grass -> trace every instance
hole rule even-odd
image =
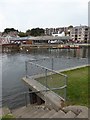
[[[88,70],[90,67],[82,67],[84,68],[79,68],[77,69],[64,72],[62,72],[68,76],[68,80],[67,85],[68,85],[67,90],[67,104],[79,105],[83,105],[88,106]],[[61,78],[60,74],[58,77],[58,74],[53,74],[55,75],[48,75],[47,78],[47,82],[49,87],[58,87],[62,86],[64,82],[63,81],[63,77]],[[44,85],[46,84],[45,81],[45,77],[41,77],[37,79],[41,83]],[[54,91],[60,95],[64,92],[60,92],[60,90],[58,90]]]
[[[65,72],[62,73],[66,73],[64,74],[68,75],[68,83],[67,92],[68,102],[69,104],[82,105],[88,106],[88,71],[89,67],[83,67],[85,68],[80,68],[78,69]]]
[[[7,114],[3,116],[1,120],[12,120],[14,118],[12,114]]]

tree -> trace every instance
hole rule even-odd
[[[23,32],[19,32],[18,35],[20,37],[24,37],[29,36],[27,34]]]
[[[31,30],[29,29],[26,31],[26,35],[29,36],[31,35]]]
[[[18,32],[19,31],[13,28],[7,28],[3,30],[5,31],[2,33],[7,33],[8,34],[10,32],[16,32],[14,31]]]
[[[74,27],[71,25],[67,27],[69,28],[67,29],[70,29]]]
[[[31,36],[39,36],[44,35],[44,29],[40,28],[34,28],[32,29],[31,30]]]

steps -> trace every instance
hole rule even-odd
[[[55,114],[50,117],[51,118],[61,118],[66,115],[65,114],[63,111],[59,110],[59,111],[55,113]]]
[[[88,118],[88,108],[83,106],[71,106],[65,107],[61,110],[57,111],[53,109],[49,110],[51,109],[48,109],[44,104],[42,105],[28,105],[26,108],[25,106],[14,110],[12,110],[12,114],[13,114],[15,118]]]
[[[54,114],[57,112],[53,109],[46,114],[40,117],[41,118],[49,118]]]

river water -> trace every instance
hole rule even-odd
[[[61,70],[67,68],[88,64],[88,49],[86,48],[82,48],[80,49],[69,49],[71,50],[65,49],[32,49],[31,51],[25,52],[21,52],[23,51],[16,53],[17,52],[9,53],[4,53],[0,54],[0,62],[2,62],[2,64],[0,64],[1,65],[0,68],[2,72],[2,77],[0,73],[0,77],[1,76],[0,82],[2,89],[2,93],[3,105],[7,105],[7,106],[12,108],[16,106],[22,106],[24,103],[24,96],[21,97],[19,96],[15,98],[15,95],[23,92],[28,91],[28,87],[22,82],[21,78],[25,76],[25,61],[33,59],[47,58],[52,57],[54,58],[54,70]],[[47,67],[49,67],[49,63],[48,63],[44,61],[43,65]],[[1,99],[1,93],[0,95],[0,101]],[[12,97],[13,95],[14,97],[14,98]]]

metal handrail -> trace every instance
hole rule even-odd
[[[30,63],[39,67],[47,70],[55,73],[61,75],[65,77],[66,77],[68,76],[62,73],[60,73],[54,70],[48,68],[40,65],[38,64],[36,64],[32,62],[27,62]]]
[[[41,92],[46,92],[46,90],[41,90],[41,91],[26,91],[26,92],[22,92],[14,95],[10,95],[10,96],[4,96],[4,97],[7,97],[3,99],[2,97],[2,100],[0,100],[0,102],[6,102],[7,100],[11,100],[12,99],[13,102],[15,99],[17,99],[17,97],[23,95],[25,96],[25,104],[27,106],[27,102],[26,101],[27,101],[27,95],[32,93],[36,93],[36,94]],[[52,89],[47,89],[47,91],[52,91],[52,90],[59,90],[59,89],[64,89],[65,87],[68,87],[66,85],[62,87],[59,87],[59,88],[52,88]],[[62,100],[65,100],[62,97],[60,97]],[[13,103],[14,103],[14,102]]]
[[[65,89],[65,92],[64,92],[64,98],[66,100],[66,93],[67,93],[66,87],[67,88],[67,78],[69,77],[66,75],[62,73],[60,73],[59,72],[52,69],[49,69],[50,68],[44,67],[45,66],[39,65],[40,64],[34,63],[34,61],[39,61],[39,60],[46,60],[46,59],[50,59],[50,58],[34,59],[34,60],[28,60],[28,61],[26,61],[26,76],[27,78],[30,77],[30,76],[27,75],[27,68],[28,66],[27,65],[29,63],[35,66],[36,66],[43,69],[47,70],[45,71],[45,75],[46,75],[46,85],[45,86],[46,86],[46,92],[48,87],[50,90],[61,90],[61,89]],[[56,87],[56,88],[54,87],[54,88],[51,88],[48,86],[48,83],[47,83],[47,75],[48,75],[48,73],[57,74],[64,77],[65,79],[64,79],[64,85],[62,87]],[[52,62],[53,62],[53,58],[51,58],[52,59]],[[47,73],[47,71],[51,71]],[[34,77],[34,76],[31,76],[31,77]],[[53,64],[53,63],[52,64]]]

